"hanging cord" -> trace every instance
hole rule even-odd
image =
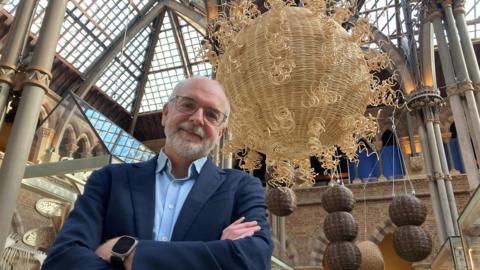
[[[362,185],[363,193],[364,213],[364,239],[366,242],[367,238],[367,210],[366,195],[366,191],[367,183],[363,183]]]
[[[406,179],[408,182],[412,191],[412,195],[415,195],[415,190],[408,171],[406,163],[404,159],[405,156],[401,148],[398,144],[400,142],[396,128],[395,119],[395,115],[397,106],[395,106],[393,110],[392,115],[390,119],[392,123],[392,132],[395,140],[396,140],[398,148],[398,152],[397,157],[401,162],[405,171],[405,175]],[[394,198],[395,196],[395,175],[393,175],[393,181],[392,194]],[[404,179],[404,186],[405,194],[408,194],[406,184]],[[395,151],[392,151],[392,161],[396,160],[395,159]],[[394,161],[392,165],[393,167],[393,172],[395,172],[395,163]],[[397,99],[395,103],[398,104],[399,99]],[[402,116],[400,114],[399,118]]]

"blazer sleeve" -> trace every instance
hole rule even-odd
[[[101,170],[93,172],[85,186],[84,193],[76,201],[75,206],[51,248],[49,250],[48,255],[42,266],[42,270],[62,270],[67,269],[71,270],[82,269],[98,270],[103,269],[114,269],[111,265],[107,263],[95,254],[95,250],[102,242],[104,216],[110,189],[109,186],[110,180],[108,169],[101,169]]]
[[[245,215],[246,220],[256,220],[261,227],[261,231],[257,232],[254,236],[238,240],[221,240],[202,242],[185,241],[171,242],[163,242],[147,240],[140,240],[136,249],[132,267],[134,270],[141,269],[151,269],[174,270],[181,269],[216,270],[253,269],[257,270],[270,269],[270,262],[273,248],[270,236],[269,227],[266,219],[266,215],[264,199],[264,192],[260,181],[256,178],[245,174],[237,191],[233,220]]]

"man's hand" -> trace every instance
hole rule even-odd
[[[253,221],[241,223],[245,220],[245,217],[242,217],[237,220],[224,229],[221,238],[221,240],[225,240],[227,239],[232,240],[236,240],[244,238],[249,236],[253,236],[255,232],[261,231],[261,227],[257,225],[257,221]]]
[[[113,247],[116,243],[120,237],[116,237],[106,241],[106,242],[101,245],[96,249],[95,254],[101,258],[105,261],[109,263],[111,263],[110,259],[111,257],[111,252]],[[124,264],[125,262],[125,269],[127,270],[131,270],[133,259],[135,253],[134,249],[125,259]]]

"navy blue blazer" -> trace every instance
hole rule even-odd
[[[127,235],[134,236],[139,239],[133,262],[133,269],[146,270],[152,269],[165,270],[182,270],[253,269],[257,270],[270,269],[270,261],[273,247],[266,218],[263,187],[258,179],[238,170],[221,170],[208,160],[194,184],[182,208],[174,228],[171,242],[161,242],[153,240],[153,228],[155,204],[155,171],[157,157],[146,162],[133,164],[114,164],[93,172],[86,184],[84,192],[76,201],[75,206],[58,235],[42,267],[43,270],[114,269],[94,253],[97,247],[107,240],[118,236]],[[220,240],[223,229],[242,216],[248,221],[257,220],[262,229],[253,236],[238,240]]]

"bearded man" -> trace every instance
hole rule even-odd
[[[86,183],[84,194],[77,199],[75,206],[58,235],[42,267],[46,270],[53,269],[137,269],[144,270],[153,269],[170,270],[269,269],[272,247],[265,209],[263,188],[259,180],[241,171],[217,168],[206,156],[218,145],[227,124],[231,107],[220,82],[203,77],[193,77],[179,83],[173,90],[168,102],[163,106],[162,121],[166,136],[165,146],[155,158],[143,163],[110,165],[94,172]]]

